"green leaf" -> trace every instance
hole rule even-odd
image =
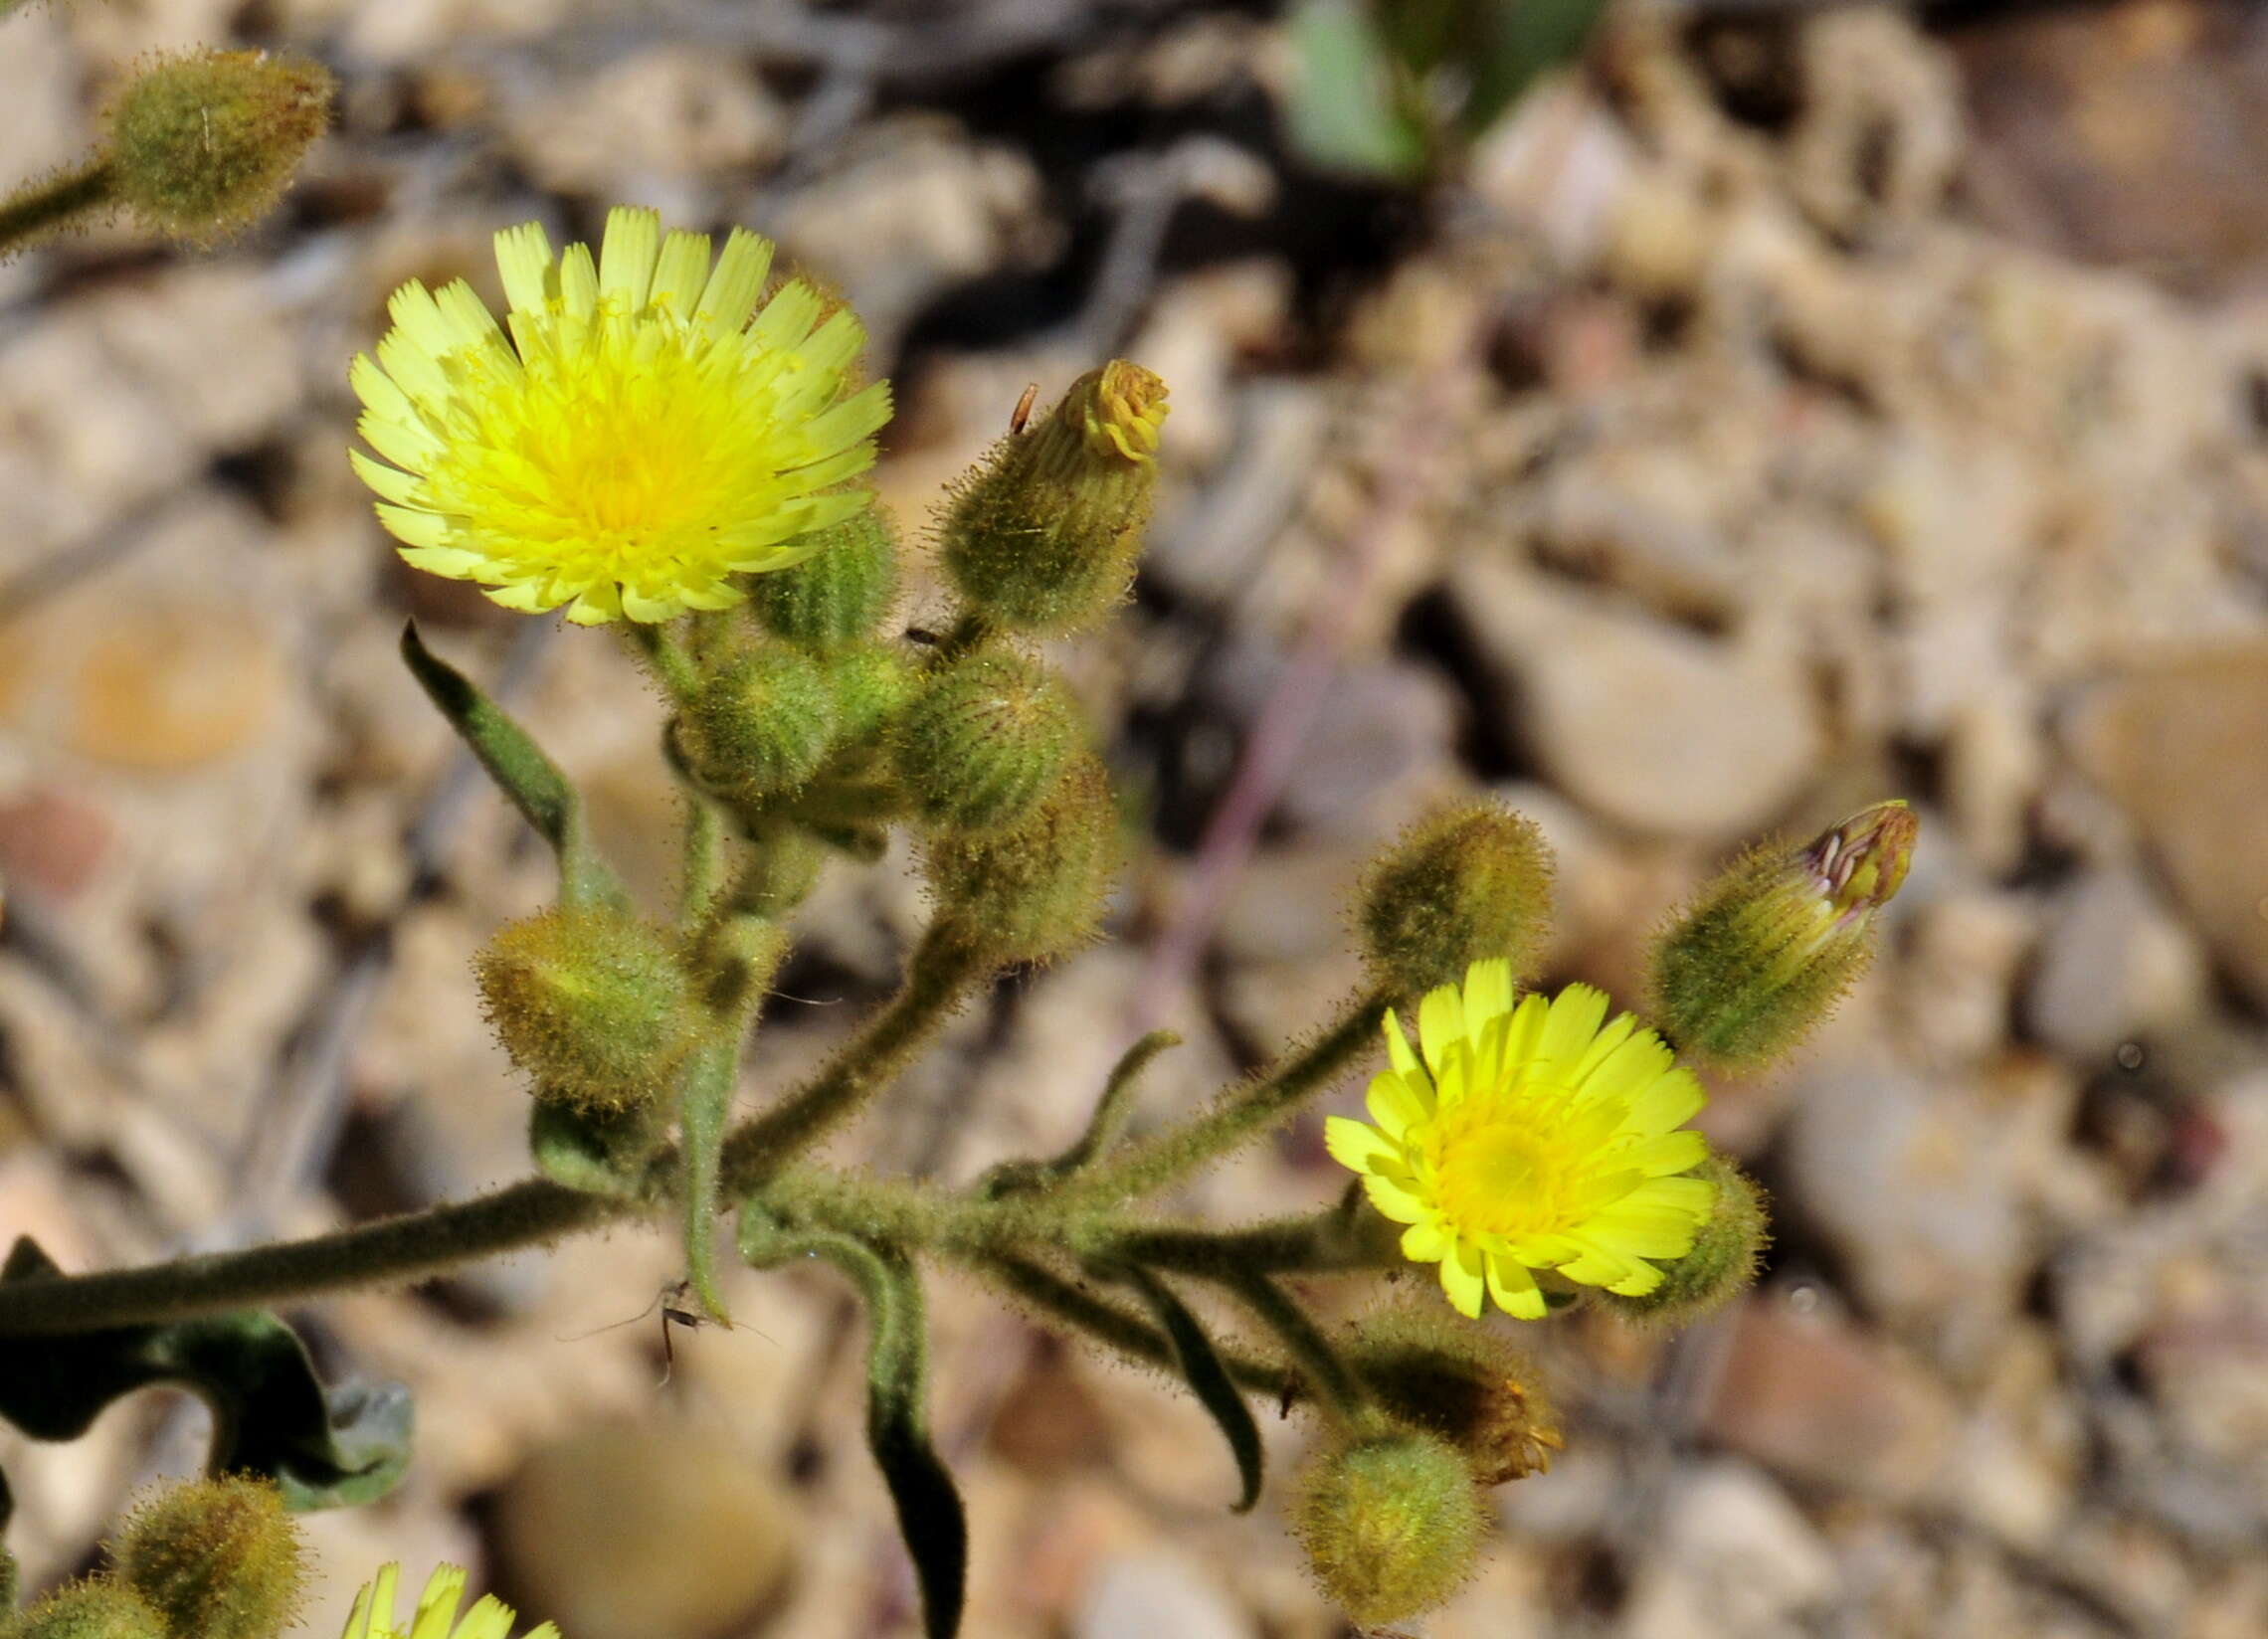
[[[0,1337],[0,1415],[38,1440],[76,1439],[116,1398],[156,1383],[181,1384],[205,1399],[214,1417],[209,1469],[251,1473],[275,1480],[291,1508],[302,1510],[373,1502],[396,1486],[408,1462],[412,1414],[408,1391],[397,1384],[325,1390],[300,1340],[282,1320],[265,1310],[54,1336]],[[18,1240],[0,1274],[0,1282],[37,1281],[62,1273],[29,1236]]]
[[[1247,1405],[1199,1321],[1163,1281],[1147,1269],[1131,1265],[1112,1272],[1139,1292],[1171,1341],[1179,1366],[1195,1396],[1219,1426],[1236,1463],[1242,1490],[1233,1512],[1249,1512],[1259,1497],[1263,1476],[1263,1450],[1257,1426]]]
[[[967,1540],[966,1514],[951,1474],[930,1443],[926,1415],[927,1335],[922,1292],[917,1272],[901,1254],[837,1231],[782,1228],[754,1203],[741,1212],[739,1242],[743,1255],[760,1268],[774,1266],[798,1254],[823,1256],[843,1270],[859,1288],[869,1314],[868,1384],[868,1443],[887,1488],[921,1587],[926,1639],[952,1639],[958,1631],[965,1598]]]
[[[1458,121],[1466,137],[1477,137],[1496,121],[1542,75],[1581,56],[1605,7],[1605,0],[1488,0],[1470,62],[1470,85]]]
[[[639,1193],[648,1163],[663,1139],[662,1106],[644,1103],[622,1111],[600,1111],[564,1099],[539,1096],[533,1103],[530,1125],[530,1150],[538,1170],[553,1182],[578,1192],[628,1199]]]
[[[687,1062],[680,1094],[679,1110],[683,1199],[683,1238],[689,1286],[704,1308],[719,1324],[730,1324],[716,1287],[713,1251],[721,1151],[737,1077],[739,1034],[733,1031],[696,1049]]]
[[[404,659],[428,695],[500,790],[553,848],[559,862],[562,898],[572,903],[628,902],[628,897],[612,871],[594,850],[587,835],[580,796],[530,736],[467,677],[426,648],[413,623],[405,627],[401,646]]]
[[[1323,168],[1394,182],[1412,182],[1421,177],[1429,157],[1426,132],[1410,114],[1398,92],[1397,68],[1387,43],[1354,0],[1304,0],[1293,17],[1290,31],[1298,71],[1287,113],[1290,139],[1308,160]]]

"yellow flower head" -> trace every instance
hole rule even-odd
[[[1390,1011],[1385,1032],[1393,1066],[1372,1081],[1366,1103],[1377,1126],[1335,1116],[1325,1130],[1330,1154],[1362,1177],[1371,1200],[1387,1217],[1407,1225],[1401,1249],[1413,1261],[1439,1263],[1442,1286],[1459,1312],[1478,1318],[1487,1295],[1514,1317],[1541,1319],[1547,1306],[1532,1271],[1555,1270],[1568,1281],[1633,1297],[1652,1292],[1663,1278],[1654,1260],[1688,1254],[1713,1205],[1714,1184],[1685,1175],[1709,1153],[1701,1136],[1681,1126],[1704,1104],[1703,1090],[1660,1038],[1627,1013],[1606,1020],[1607,998],[1595,988],[1575,984],[1550,1001],[1533,994],[1514,1004],[1510,965],[1493,959],[1471,965],[1463,987],[1443,986],[1424,997],[1418,1021],[1421,1061]]]
[[[706,236],[662,230],[657,212],[619,207],[610,213],[599,257],[579,243],[557,258],[534,223],[497,234],[496,256],[509,305],[507,334],[465,280],[433,293],[415,279],[393,293],[390,328],[372,356],[357,356],[348,379],[365,408],[357,430],[390,465],[353,454],[355,469],[381,498],[376,512],[413,567],[482,584],[497,604],[532,613],[566,606],[571,622],[663,621],[687,611],[727,608],[746,596],[731,576],[788,567],[813,549],[795,538],[854,514],[868,499],[840,485],[872,464],[872,437],[890,414],[886,385],[851,388],[864,337],[859,321],[799,279],[761,301],[772,254],[770,243],[736,228],[712,268]]]
[[[491,1595],[481,1597],[461,1619],[458,1614],[468,1579],[464,1568],[443,1564],[431,1574],[420,1598],[411,1626],[405,1629],[395,1626],[397,1565],[387,1564],[359,1591],[341,1639],[508,1639],[515,1612]],[[558,1629],[547,1621],[525,1635],[523,1639],[559,1639]]]

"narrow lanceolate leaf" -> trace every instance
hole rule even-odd
[[[370,1503],[391,1490],[407,1468],[412,1402],[400,1384],[325,1390],[300,1341],[282,1320],[263,1310],[54,1336],[0,1337],[0,1416],[35,1439],[78,1439],[113,1400],[153,1383],[173,1383],[193,1389],[212,1409],[211,1471],[251,1472],[276,1481],[289,1507],[299,1510]],[[0,1283],[35,1282],[61,1273],[29,1237],[19,1239],[0,1273]]]
[[[739,1047],[737,1033],[726,1033],[695,1050],[685,1066],[679,1104],[682,1167],[683,1234],[687,1279],[695,1295],[713,1319],[726,1324],[729,1318],[716,1288],[713,1250],[721,1149],[736,1081]]]
[[[1178,1365],[1194,1395],[1220,1427],[1238,1469],[1242,1490],[1232,1510],[1239,1513],[1250,1511],[1259,1497],[1263,1475],[1263,1450],[1257,1426],[1246,1403],[1199,1321],[1163,1281],[1147,1269],[1129,1265],[1116,1274],[1139,1292],[1172,1342]]]
[[[560,863],[562,898],[574,904],[627,899],[618,880],[589,842],[579,795],[531,737],[472,682],[426,647],[414,625],[405,627],[401,644],[404,659],[428,695],[501,791],[552,847]]]
[[[758,1266],[772,1266],[798,1255],[818,1255],[834,1263],[856,1283],[869,1311],[868,1440],[893,1505],[920,1585],[926,1639],[955,1639],[966,1595],[967,1534],[965,1512],[952,1476],[930,1442],[926,1411],[927,1332],[919,1276],[902,1254],[836,1231],[785,1229],[768,1220],[757,1205],[742,1209],[739,1243],[744,1256]]]

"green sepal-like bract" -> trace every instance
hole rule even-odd
[[[394,1488],[408,1463],[412,1402],[400,1385],[324,1389],[300,1341],[281,1319],[261,1310],[180,1321],[48,1336],[0,1336],[0,1415],[37,1440],[79,1438],[110,1402],[153,1383],[174,1383],[195,1391],[213,1411],[210,1469],[260,1475],[276,1482],[289,1507],[299,1510],[373,1502]],[[32,1283],[61,1277],[55,1266],[29,1237],[19,1239],[0,1273],[0,1284]]]
[[[965,1596],[968,1540],[965,1511],[952,1476],[934,1449],[927,1429],[927,1326],[919,1275],[901,1253],[838,1231],[784,1227],[753,1201],[742,1209],[739,1222],[740,1253],[753,1267],[772,1268],[792,1257],[813,1254],[832,1262],[858,1286],[869,1320],[867,1432],[870,1447],[888,1490],[922,1592],[923,1620],[926,1639],[951,1639],[958,1633]]]
[[[1120,1277],[1140,1294],[1171,1343],[1178,1367],[1196,1398],[1220,1428],[1237,1467],[1241,1489],[1232,1511],[1245,1514],[1257,1503],[1263,1480],[1263,1448],[1251,1411],[1201,1324],[1173,1291],[1156,1275],[1135,1265],[1120,1271]]]
[[[406,627],[400,643],[404,659],[424,690],[497,786],[553,849],[559,863],[562,901],[572,904],[629,902],[620,882],[590,842],[579,794],[529,735],[470,680],[426,648],[414,625]]]

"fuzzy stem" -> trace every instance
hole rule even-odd
[[[961,1004],[970,986],[985,969],[952,940],[926,935],[910,956],[899,992],[833,1055],[826,1067],[799,1091],[734,1132],[724,1148],[722,1177],[725,1194],[736,1197],[758,1186],[789,1160],[852,1118],[872,1096],[890,1082]]]
[[[675,632],[665,626],[631,622],[625,624],[625,634],[635,654],[646,664],[673,702],[683,702],[697,689],[699,680],[697,669],[687,648]]]
[[[1175,1370],[1178,1361],[1169,1339],[1145,1319],[1116,1304],[1097,1297],[1032,1259],[1004,1253],[967,1260],[970,1270],[1009,1296],[1046,1314],[1139,1363]],[[1242,1352],[1223,1350],[1220,1357],[1234,1382],[1247,1389],[1287,1401],[1300,1387],[1300,1375],[1284,1366]]]
[[[686,808],[682,836],[682,860],[679,905],[680,925],[690,927],[702,921],[723,886],[724,854],[722,820],[716,807],[701,794],[688,786],[682,794]]]
[[[63,226],[84,213],[104,207],[113,202],[114,175],[106,159],[97,159],[82,167],[21,188],[0,205],[0,252],[5,252],[45,232]]]
[[[1354,1059],[1373,1044],[1390,1002],[1380,995],[1364,999],[1338,1022],[1268,1076],[1223,1096],[1198,1117],[1159,1132],[1121,1152],[1117,1159],[1064,1182],[1057,1192],[1066,1198],[1084,1201],[1132,1199],[1151,1194],[1183,1179],[1207,1162],[1262,1134],[1291,1113],[1301,1102],[1327,1088]]]
[[[542,1180],[529,1180],[490,1194],[307,1239],[98,1273],[0,1283],[0,1336],[56,1335],[131,1325],[158,1324],[361,1287],[420,1282],[480,1259],[557,1240],[639,1211],[639,1202],[581,1193]]]

